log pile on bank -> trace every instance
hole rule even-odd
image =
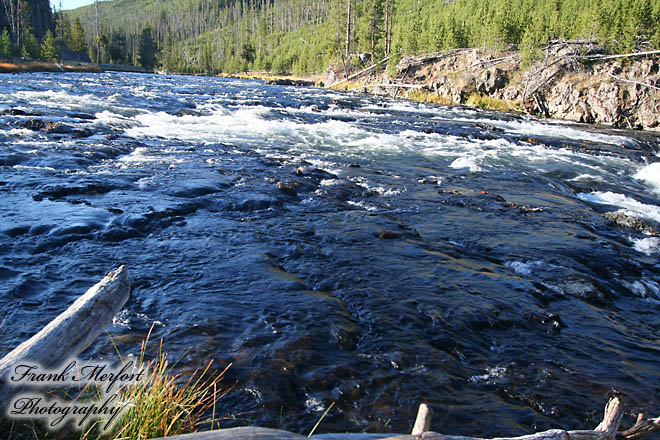
[[[658,62],[660,51],[653,51],[619,55],[607,55],[589,41],[553,42],[537,53],[536,61],[526,66],[519,51],[499,53],[477,49],[459,49],[444,52],[404,58],[397,64],[397,74],[390,78],[385,72],[354,78],[352,83],[344,83],[349,89],[381,95],[417,99],[446,104],[479,106],[501,110],[514,110],[536,115],[578,122],[594,123],[629,129],[660,129],[660,70]],[[325,84],[337,83],[341,78],[331,69],[326,72]]]

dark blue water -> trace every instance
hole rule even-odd
[[[610,394],[623,395],[628,410],[660,414],[660,171],[657,136],[574,125],[456,107],[434,106],[312,89],[269,86],[255,81],[119,74],[27,74],[0,76],[0,306],[6,320],[0,346],[7,351],[45,325],[109,270],[126,263],[135,286],[130,300],[108,331],[123,353],[136,353],[151,325],[173,359],[184,356],[176,368],[185,373],[214,359],[219,369],[232,362],[226,381],[238,385],[218,407],[218,414],[236,416],[223,426],[256,424],[307,433],[330,403],[336,402],[319,431],[409,432],[419,402],[428,402],[435,411],[433,430],[449,434],[514,435],[554,427],[593,428]],[[98,359],[116,357],[110,338],[104,334],[85,354]],[[619,226],[603,215],[616,211],[637,227]]]

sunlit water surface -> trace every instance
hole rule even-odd
[[[172,360],[183,356],[175,368],[185,374],[213,359],[217,368],[233,363],[224,381],[237,387],[218,406],[218,415],[235,415],[224,426],[251,424],[283,428],[306,434],[332,402],[336,402],[319,431],[409,432],[419,402],[428,402],[435,411],[433,429],[443,433],[488,436],[521,434],[554,427],[593,428],[609,395],[623,394],[629,410],[660,414],[660,237],[612,224],[603,214],[620,210],[656,229],[660,223],[660,171],[657,136],[606,130],[456,107],[443,107],[311,89],[269,86],[257,81],[122,74],[0,74],[0,307],[6,319],[0,344],[5,352],[41,328],[111,269],[127,263],[135,286],[131,297],[108,331],[123,353],[135,353],[152,325],[153,354],[161,337]],[[104,334],[84,355],[97,359],[116,357],[110,339]]]

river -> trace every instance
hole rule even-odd
[[[6,352],[41,328],[111,269],[126,263],[133,281],[132,297],[107,331],[123,354],[136,353],[151,326],[154,355],[160,338],[171,359],[181,358],[175,371],[185,373],[214,359],[219,369],[232,362],[224,382],[237,386],[220,404],[217,413],[228,417],[223,426],[254,424],[307,433],[332,402],[337,402],[319,428],[320,432],[409,432],[419,403],[428,402],[435,412],[432,428],[442,433],[486,436],[522,434],[549,428],[594,428],[610,394],[622,395],[629,410],[660,414],[660,236],[660,171],[658,134],[614,130],[459,107],[438,106],[309,88],[273,86],[250,80],[131,74],[38,74],[0,75],[0,309],[5,319],[0,347]],[[83,355],[95,359],[116,359],[113,343],[105,334]],[[637,227],[618,226],[604,214],[618,213]]]

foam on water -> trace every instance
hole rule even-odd
[[[629,239],[633,245],[634,249],[639,252],[651,256],[660,253],[660,238],[656,237],[642,238],[634,238],[630,237]]]
[[[456,120],[473,123],[481,123],[503,129],[509,133],[530,136],[538,136],[540,135],[563,139],[599,142],[613,145],[624,146],[635,146],[636,142],[632,139],[628,137],[582,130],[568,126],[564,123],[558,123],[554,121],[548,121],[538,122],[531,119],[522,121],[516,120],[509,121],[493,119],[480,119],[460,118]]]
[[[660,222],[660,207],[652,205],[648,205],[640,202],[635,199],[622,194],[606,191],[608,192],[603,192],[581,193],[575,195],[580,199],[588,202],[607,205],[611,205],[626,209],[631,214],[636,217],[645,218],[653,221]]]
[[[459,169],[467,168],[471,172],[479,172],[483,170],[477,163],[477,157],[459,157],[452,162],[449,166],[452,168]]]
[[[570,181],[578,182],[585,181],[589,181],[602,182],[606,181],[600,176],[597,176],[589,174],[581,174],[569,180]]]
[[[638,170],[634,175],[635,178],[642,181],[652,189],[656,193],[660,193],[660,162],[655,162]]]
[[[297,119],[281,117],[281,111],[288,113],[313,113],[310,109],[288,108],[277,110],[263,106],[241,107],[233,110],[216,103],[212,105],[205,105],[203,114],[178,116],[163,112],[147,112],[129,119],[106,112],[97,115],[100,121],[118,126],[130,125],[125,132],[128,136],[139,138],[157,137],[177,140],[247,144],[257,151],[265,152],[272,148],[285,149],[296,152],[301,155],[317,155],[319,150],[329,153],[360,157],[366,153],[381,155],[422,155],[444,158],[450,168],[479,172],[494,167],[524,164],[534,170],[554,169],[559,163],[582,168],[575,174],[585,174],[586,168],[595,181],[603,175],[623,169],[630,169],[634,166],[628,159],[617,156],[603,156],[596,158],[592,154],[576,152],[569,149],[513,142],[503,138],[491,139],[476,139],[448,134],[428,133],[407,129],[397,133],[386,133],[367,128],[354,122],[335,119],[306,123]],[[535,131],[545,127],[538,123],[530,123],[495,121],[522,130]],[[579,132],[586,138],[593,134],[558,125],[557,129],[567,137]],[[623,142],[621,137],[597,134],[612,142]],[[424,110],[405,102],[396,106],[407,111],[412,108]],[[343,109],[334,109],[333,113],[364,113]]]
[[[49,107],[53,107],[64,108],[68,110],[75,108],[87,108],[100,105],[108,101],[107,99],[101,100],[96,96],[89,94],[78,95],[69,93],[65,91],[60,91],[48,90],[46,91],[18,91],[13,95],[17,98],[29,101],[31,105],[41,105]]]
[[[531,276],[534,270],[541,268],[545,266],[545,262],[540,260],[536,261],[527,261],[529,262],[515,261],[507,262],[506,265],[511,268],[517,273],[526,276]]]

